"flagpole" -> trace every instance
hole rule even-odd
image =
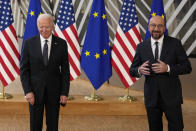
[[[136,97],[129,95],[129,88],[131,87],[129,87],[124,90],[126,90],[126,94],[124,96],[120,96],[119,99],[121,101],[125,102],[126,101],[130,101],[130,102],[138,100],[136,98]]]
[[[68,98],[69,101],[72,100],[76,99],[74,97],[69,95]]]
[[[95,95],[95,89],[93,87],[93,92],[92,96],[94,99]]]
[[[100,101],[104,99],[102,97],[95,94],[95,89],[93,87],[93,93],[89,96],[85,96],[84,99],[90,101]]]
[[[5,88],[6,87],[2,86],[2,92],[0,94],[0,99],[9,99],[13,97],[11,94],[5,93]]]

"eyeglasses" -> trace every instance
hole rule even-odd
[[[158,27],[156,28],[160,28],[159,29],[164,27],[165,26],[161,24],[155,25],[157,24],[150,24],[149,26],[154,29],[154,28]]]

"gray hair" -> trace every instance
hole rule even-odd
[[[39,21],[39,20],[48,18],[49,20],[50,18],[51,24],[52,22],[54,26],[54,19],[52,15],[48,14],[40,14],[37,19],[37,25]]]

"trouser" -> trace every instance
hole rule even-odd
[[[152,131],[163,131],[163,126],[162,119],[163,113],[165,114],[166,118],[168,121],[168,131],[183,131],[184,126],[183,122],[182,111],[181,104],[169,106],[165,105],[162,98],[161,97],[160,93],[159,95],[159,99],[156,106],[154,107],[147,107],[146,105],[146,109],[148,118],[149,130]]]
[[[47,128],[46,131],[58,131],[58,127],[59,109],[59,100],[51,100],[51,98],[47,95],[46,90],[44,94],[44,99],[40,100],[36,98],[40,98],[34,94],[35,96],[35,104],[33,106],[29,104],[30,116],[30,131],[42,131],[43,121],[43,116],[44,108],[45,106],[46,118],[46,124]]]

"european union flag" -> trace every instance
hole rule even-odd
[[[112,73],[112,68],[110,59],[111,57],[111,52],[109,46],[109,37],[107,23],[107,22],[104,1],[105,0],[94,0],[93,2],[91,11],[85,39],[84,44],[81,55],[81,65],[84,71],[91,82],[95,89],[97,89],[106,81],[111,77]]]
[[[161,0],[153,0],[153,1],[150,14],[148,22],[148,26],[149,24],[149,20],[150,20],[152,16],[157,16],[155,15],[162,16],[163,20],[164,18],[165,24],[165,28],[166,26],[166,17],[164,12],[164,8],[163,1]],[[150,37],[151,37],[150,33],[147,27],[145,38],[145,40],[149,38]],[[168,33],[168,32],[166,28],[164,34],[167,35]]]
[[[27,17],[25,29],[23,40],[22,48],[21,49],[21,53],[22,53],[24,41],[27,39],[32,37],[38,34],[39,34],[39,32],[37,26],[37,18],[41,13],[42,12],[40,0],[30,0],[28,12]]]

